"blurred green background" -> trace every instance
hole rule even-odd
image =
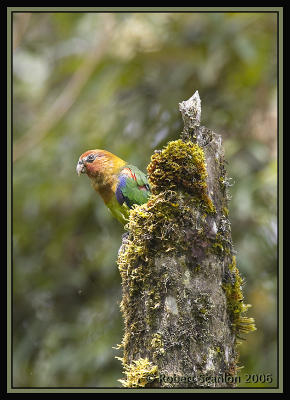
[[[276,196],[277,192],[277,103],[277,15],[272,13],[13,13],[13,151],[13,381],[15,386],[98,387],[121,386],[117,379],[122,377],[121,363],[113,357],[122,353],[112,348],[122,341],[123,330],[120,309],[121,283],[116,261],[123,229],[111,216],[84,176],[78,178],[75,169],[80,154],[89,149],[104,148],[145,170],[154,150],[179,137],[183,125],[177,105],[198,90],[202,101],[202,123],[223,136],[229,175],[232,179],[230,211],[232,230],[239,268],[246,281],[244,291],[246,302],[253,304],[248,315],[255,317],[258,330],[248,336],[240,348],[241,373],[273,374],[273,387],[276,383],[277,304],[276,300],[277,244]]]

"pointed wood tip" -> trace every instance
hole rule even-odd
[[[198,90],[196,90],[194,94],[187,100],[180,103],[179,104],[179,109],[182,115],[182,116],[184,123],[184,127],[186,130],[191,129],[195,127],[200,125],[201,115],[201,101]]]

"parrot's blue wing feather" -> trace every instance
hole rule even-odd
[[[126,176],[120,174],[116,191],[116,196],[117,200],[121,206],[124,203],[125,199],[124,194],[123,196],[122,189],[125,187],[126,183]]]
[[[127,165],[120,173],[118,180],[118,184],[116,190],[116,197],[120,205],[121,204],[126,203],[129,208],[132,208],[133,205],[136,204],[140,205],[146,203],[151,193],[150,192],[149,184],[146,175],[142,172],[136,167]]]

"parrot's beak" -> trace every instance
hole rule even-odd
[[[86,168],[82,160],[79,160],[77,164],[76,171],[79,176],[81,175],[79,174],[86,173]]]

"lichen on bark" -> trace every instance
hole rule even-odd
[[[241,334],[255,329],[253,319],[244,316],[249,306],[243,303],[242,287],[243,282],[236,265],[228,215],[228,179],[226,175],[224,156],[220,136],[206,128],[200,126],[201,109],[199,96],[197,92],[186,102],[181,102],[180,108],[185,125],[180,139],[168,143],[164,149],[155,152],[147,169],[152,194],[147,203],[133,208],[130,214],[128,229],[129,233],[119,250],[118,264],[122,280],[123,295],[121,305],[124,320],[123,355],[122,360],[127,378],[121,382],[126,386],[130,386],[132,376],[137,372],[138,380],[133,385],[151,387],[231,387],[235,385],[234,380],[200,380],[200,376],[218,377],[222,374],[233,376],[237,375],[238,362],[237,339]],[[171,380],[174,375],[184,379]],[[169,379],[159,380],[160,375]],[[140,372],[142,365],[145,376]],[[148,371],[154,371],[153,377]]]

